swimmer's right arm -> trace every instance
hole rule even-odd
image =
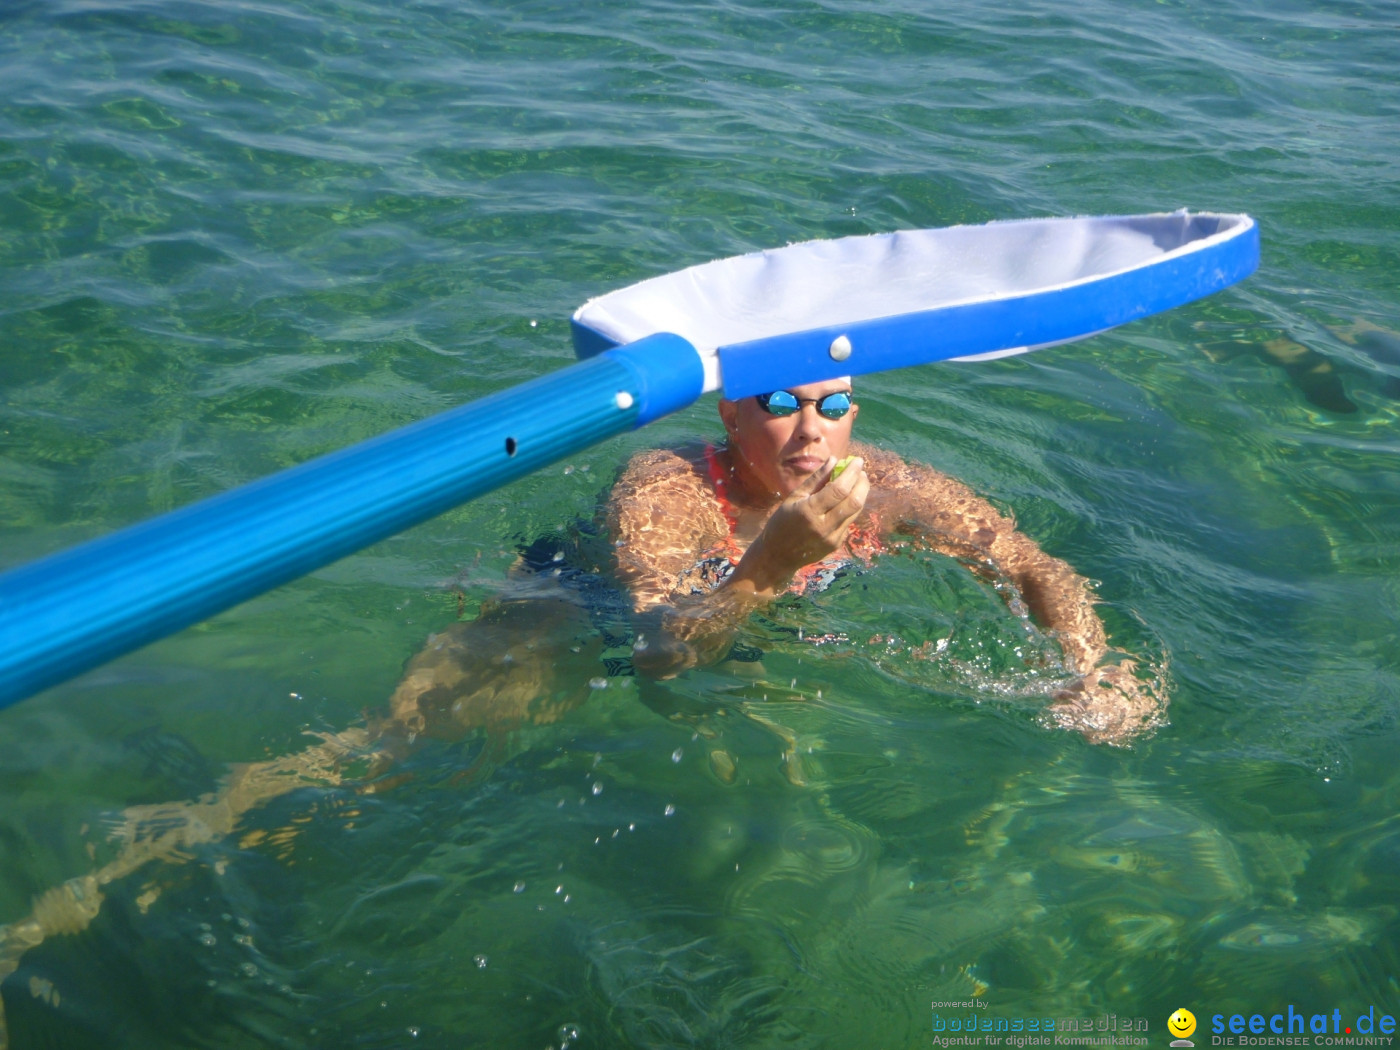
[[[734,632],[748,616],[786,591],[798,570],[824,558],[840,547],[849,527],[863,507],[870,483],[860,468],[824,486],[831,464],[816,473],[777,508],[725,583],[704,594],[681,594],[683,574],[695,565],[702,552],[724,542],[729,527],[700,469],[673,452],[660,451],[636,456],[613,490],[607,519],[616,554],[618,576],[631,593],[638,622],[638,642],[633,661],[639,671],[654,677],[671,677],[689,667],[718,660],[727,652]]]

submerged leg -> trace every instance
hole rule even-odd
[[[191,849],[231,835],[245,813],[268,801],[307,786],[336,786],[342,782],[342,770],[351,760],[368,758],[374,765],[388,757],[372,749],[373,739],[367,729],[354,729],[322,736],[320,743],[296,754],[267,762],[233,765],[216,790],[193,800],[130,807],[122,812],[109,837],[120,844],[117,857],[95,871],[72,879],[37,896],[29,916],[0,929],[0,983],[17,970],[24,953],[52,936],[82,932],[98,915],[106,886],[155,860],[182,862],[189,859]],[[7,1046],[4,1018],[0,1011],[0,1050]]]
[[[31,914],[0,929],[0,983],[17,970],[24,953],[56,935],[80,933],[98,916],[107,886],[156,860],[182,864],[195,848],[231,836],[251,809],[305,787],[339,787],[353,783],[358,791],[378,793],[399,781],[381,775],[409,755],[418,736],[457,740],[479,729],[487,735],[489,744],[474,767],[498,761],[510,731],[523,725],[552,723],[588,698],[590,677],[599,674],[601,645],[579,606],[563,600],[532,599],[505,601],[489,606],[478,620],[454,625],[429,639],[423,650],[410,660],[390,702],[390,717],[369,727],[322,735],[319,743],[292,755],[264,762],[232,765],[215,790],[192,800],[128,807],[113,823],[110,839],[119,844],[116,858],[94,871],[71,879],[35,898]],[[3,1014],[0,1008],[0,1050],[8,1045]],[[147,906],[160,892],[155,888],[145,899]]]

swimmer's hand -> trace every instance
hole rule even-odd
[[[852,457],[839,478],[833,478],[835,462],[834,457],[807,478],[776,509],[742,559],[734,575],[737,580],[751,582],[756,594],[771,596],[783,592],[800,569],[825,559],[843,546],[850,527],[864,508],[870,486],[863,459]]]
[[[1091,743],[1104,743],[1117,746],[1126,746],[1139,736],[1163,724],[1164,697],[1160,683],[1141,681],[1136,674],[1136,661],[1129,659],[1116,664],[1097,668],[1071,687],[1057,694],[1048,714],[1057,726],[1079,732]]]

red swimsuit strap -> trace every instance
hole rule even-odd
[[[741,555],[734,537],[738,526],[737,517],[728,495],[728,472],[719,461],[718,451],[713,444],[707,444],[705,450],[707,468],[717,501],[728,525],[728,533],[725,546],[733,564],[737,564]]]

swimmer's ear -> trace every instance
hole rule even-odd
[[[721,398],[718,403],[719,414],[727,432],[731,434],[737,433],[737,414],[738,408],[737,403],[729,399]]]

